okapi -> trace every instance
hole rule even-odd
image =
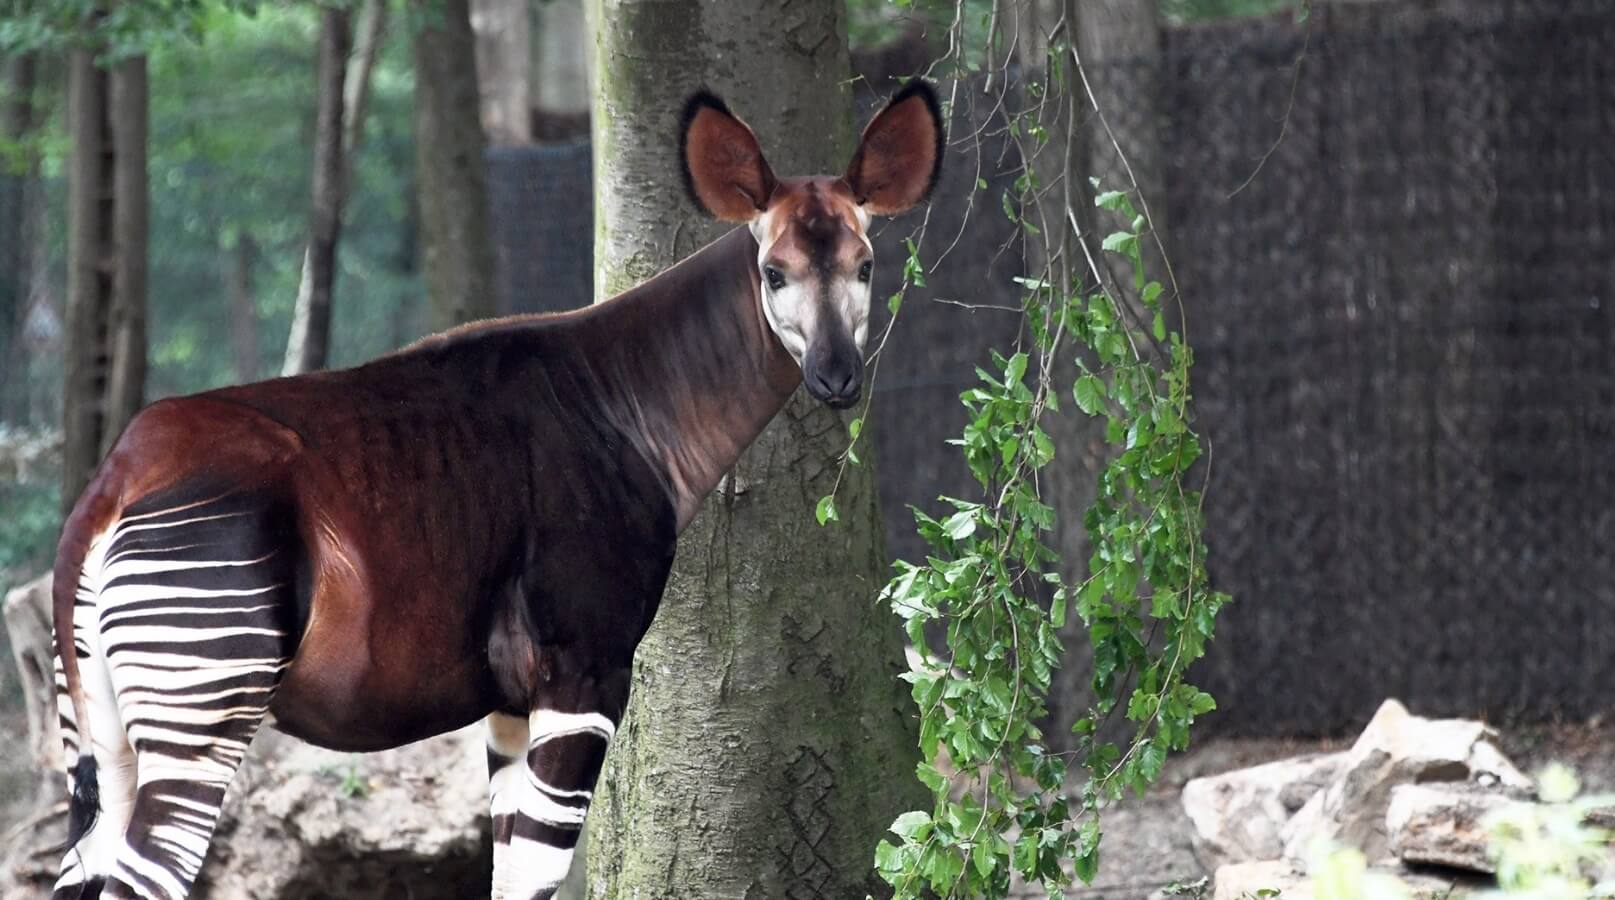
[[[71,793],[70,839],[54,898],[185,898],[203,862],[226,788],[262,722],[329,749],[372,752],[486,720],[494,839],[494,898],[550,897],[566,874],[608,743],[627,704],[632,653],[657,612],[680,530],[799,384],[833,408],[859,399],[870,298],[870,216],[899,214],[926,199],[939,174],[944,136],[935,93],[915,81],[871,120],[844,176],[775,178],[751,130],[710,93],[689,99],[681,128],[682,175],[694,201],[718,219],[742,225],[644,284],[589,309],[468,324],[361,366],[229,388],[151,404],[123,432],[66,521],[56,560],[54,606],[59,698]]]

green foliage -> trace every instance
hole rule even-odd
[[[955,444],[982,490],[976,498],[942,498],[943,514],[915,510],[918,532],[930,548],[923,562],[900,561],[882,597],[901,618],[916,652],[905,675],[918,709],[921,759],[915,776],[932,791],[932,808],[903,813],[876,849],[875,866],[896,897],[1005,897],[1014,879],[1058,894],[1075,880],[1090,881],[1098,870],[1102,806],[1129,788],[1141,793],[1160,773],[1169,753],[1186,748],[1194,719],[1214,709],[1215,701],[1183,678],[1212,635],[1214,617],[1229,598],[1210,589],[1199,493],[1190,487],[1188,472],[1205,451],[1192,426],[1190,377],[1193,355],[1183,337],[1180,298],[1147,275],[1143,247],[1155,237],[1127,191],[1098,192],[1094,217],[1114,224],[1080,275],[1071,256],[1023,280],[1022,339],[978,371],[978,384],[961,395],[968,419]],[[1059,513],[1042,499],[1042,473],[1058,451],[1043,422],[1064,403],[1097,422],[1112,452],[1098,475],[1097,497],[1081,519],[1092,550],[1083,578],[1069,580],[1062,560],[1046,543]],[[1052,677],[1065,655],[1059,632],[1072,615],[1084,624],[1092,650],[1094,706],[1069,726],[1079,742],[1071,758],[1047,751],[1041,729]],[[1026,85],[1031,104],[1009,115],[1007,131],[1026,159],[1060,155],[1043,115],[1063,104],[1036,101],[1064,89],[1070,48],[1058,41],[1049,50],[1050,85]],[[1002,198],[1003,213],[1052,259],[1059,256],[1065,215],[1043,221],[1039,204],[1060,196],[1029,167]],[[954,5],[949,55],[935,71],[969,71],[979,60],[1001,55],[992,6]],[[903,286],[923,283],[924,268],[911,241]],[[834,500],[828,496],[819,505],[820,524],[833,520]],[[853,461],[861,418],[847,456]],[[903,291],[890,302],[895,316]],[[1063,184],[1066,198],[1082,194]]]
[[[6,511],[0,518],[0,592],[23,579],[32,577],[46,570],[51,564],[60,525],[60,486],[56,478],[34,481],[0,481],[0,508]]]
[[[159,41],[149,48],[150,120],[150,227],[148,399],[203,390],[237,381],[230,288],[233,249],[244,239],[257,249],[250,268],[257,353],[246,365],[256,378],[277,374],[289,331],[308,228],[318,17],[313,4],[265,5],[251,17],[237,12],[245,3],[198,4],[187,24],[197,39]],[[373,72],[365,139],[357,159],[342,235],[333,312],[331,366],[352,365],[404,344],[418,335],[422,295],[414,266],[412,77],[408,43],[401,26],[389,35]],[[65,270],[65,116],[46,114],[45,127],[31,142],[41,151],[50,231],[47,277],[58,282]]]
[[[1536,900],[1574,900],[1615,897],[1615,867],[1611,864],[1609,831],[1586,824],[1589,813],[1596,808],[1611,806],[1615,797],[1580,796],[1580,787],[1574,772],[1562,765],[1551,765],[1536,776],[1541,805],[1521,805],[1500,810],[1487,823],[1493,839],[1490,850],[1497,861],[1498,897],[1530,897]]]
[[[1158,346],[1111,293],[1058,290],[1041,280],[1022,279],[1033,352],[993,353],[993,370],[977,369],[979,384],[961,395],[969,420],[955,443],[984,492],[981,500],[943,498],[953,512],[940,518],[915,510],[919,533],[932,548],[923,565],[901,561],[883,596],[904,622],[919,659],[905,675],[920,713],[920,780],[933,790],[934,809],[903,814],[877,850],[876,867],[900,897],[939,895],[1003,897],[1013,874],[1056,893],[1075,877],[1088,881],[1098,869],[1101,801],[1130,787],[1140,792],[1159,774],[1168,752],[1186,748],[1192,721],[1215,707],[1211,697],[1182,679],[1187,666],[1202,655],[1217,610],[1228,600],[1207,585],[1199,494],[1184,486],[1186,471],[1203,452],[1189,425],[1189,348],[1159,314],[1152,318]],[[1102,419],[1115,455],[1100,474],[1098,498],[1083,519],[1094,551],[1081,583],[1065,583],[1046,540],[1057,514],[1039,495],[1039,474],[1057,452],[1041,421],[1067,391],[1083,414]],[[1045,750],[1037,722],[1046,716],[1045,700],[1064,651],[1057,632],[1073,612],[1086,624],[1093,649],[1096,706],[1073,726],[1083,745],[1075,760],[1087,779],[1075,793],[1068,790],[1068,761]],[[1158,314],[1163,288],[1145,279],[1141,252],[1144,221],[1125,194],[1110,191],[1096,201],[1128,224],[1103,242],[1106,250],[1128,263],[1143,306]],[[1089,349],[1096,363],[1077,358],[1078,375],[1067,389],[1055,385],[1053,361],[1070,336]],[[1100,738],[1101,727],[1119,711],[1133,726],[1125,747]],[[945,631],[947,652],[935,655],[926,638],[928,628]]]
[[[5,0],[0,3],[0,55],[36,50],[57,51],[73,46],[92,46],[111,60],[137,54],[174,39],[201,40],[205,23],[212,12],[222,9],[251,15],[258,10],[258,0],[122,0],[113,4],[102,0]]]

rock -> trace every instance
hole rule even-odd
[[[1361,850],[1371,862],[1384,859],[1389,851],[1385,831],[1385,814],[1393,787],[1404,784],[1469,781],[1492,784],[1518,792],[1529,791],[1530,780],[1505,759],[1489,741],[1495,734],[1482,722],[1467,720],[1432,720],[1413,716],[1396,700],[1386,700],[1349,752],[1345,763],[1329,786],[1313,796],[1283,829],[1285,858],[1302,860],[1319,839]]]
[[[416,900],[451,900],[489,896],[491,875],[491,828],[487,812],[484,738],[479,725],[373,755],[321,750],[268,729],[261,732],[228,793],[221,821],[193,897],[202,900],[373,900],[407,897]],[[61,854],[34,849],[60,843],[65,837],[65,802],[42,812],[38,823],[25,823],[5,839],[14,843],[0,872],[0,896],[10,900],[46,900]]]
[[[1182,788],[1182,806],[1194,827],[1194,847],[1197,858],[1208,872],[1228,863],[1277,859],[1284,853],[1283,826],[1304,803],[1335,779],[1347,760],[1346,752],[1298,757],[1191,780]]]
[[[230,792],[217,835],[195,896],[247,900],[410,898],[432,900],[489,895],[491,866],[491,829],[487,812],[484,738],[479,725],[372,755],[321,750],[268,730],[260,737]]]
[[[1295,864],[1282,860],[1270,860],[1227,865],[1216,870],[1211,900],[1252,900],[1265,896],[1273,896],[1288,900],[1313,900],[1317,896],[1313,880]],[[1483,885],[1475,880],[1444,878],[1413,872],[1399,866],[1375,866],[1368,869],[1367,878],[1385,883],[1394,882],[1414,900],[1460,900],[1474,895]],[[1276,895],[1259,893],[1263,891],[1278,891]]]
[[[1405,863],[1432,864],[1492,874],[1497,869],[1488,852],[1490,837],[1485,822],[1490,813],[1524,803],[1480,786],[1454,786],[1400,785],[1393,789],[1385,823],[1391,852]]]

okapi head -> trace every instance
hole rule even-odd
[[[844,175],[775,178],[752,131],[714,95],[700,91],[687,102],[681,138],[681,154],[686,184],[696,203],[720,220],[748,225],[759,247],[757,261],[763,313],[773,332],[802,369],[805,386],[813,397],[835,408],[845,408],[859,400],[871,297],[872,247],[866,232],[872,216],[898,215],[927,199],[940,173],[944,137],[938,101],[928,85],[915,80],[904,88],[870,121]]]

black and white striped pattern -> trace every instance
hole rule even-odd
[[[604,714],[538,709],[523,719],[498,713],[488,717],[489,767],[495,842],[493,900],[548,900],[566,877],[607,748],[616,723]]]
[[[198,873],[228,784],[261,722],[295,643],[287,549],[277,545],[276,529],[262,502],[241,492],[186,501],[173,493],[134,505],[93,540],[82,568],[73,615],[74,639],[94,746],[82,748],[58,662],[58,690],[65,746],[74,759],[93,753],[98,771],[101,812],[93,828],[67,854],[56,896],[76,896],[79,884],[107,878],[111,894],[183,900]]]

